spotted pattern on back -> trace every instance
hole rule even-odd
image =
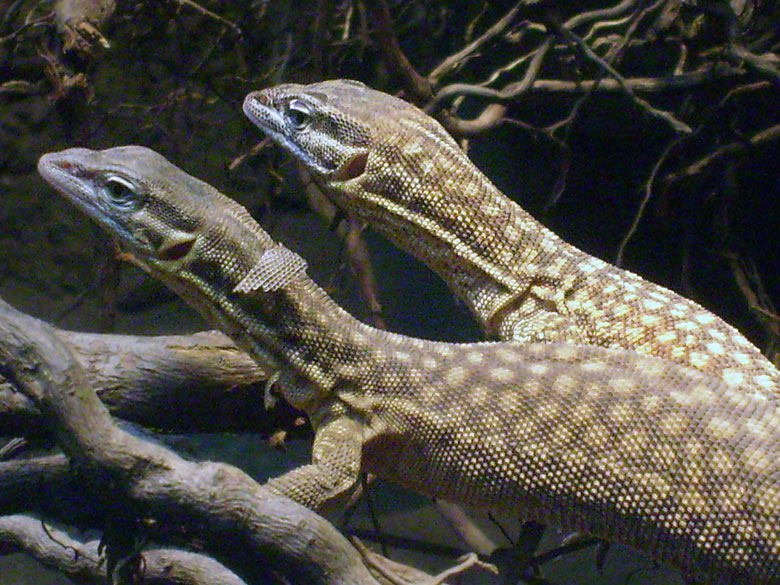
[[[610,265],[563,242],[502,193],[471,163],[448,133],[433,119],[407,102],[348,80],[331,80],[308,85],[282,85],[256,93],[270,111],[292,99],[307,98],[316,116],[303,136],[290,131],[272,137],[306,165],[337,206],[359,217],[437,272],[466,303],[490,335],[506,340],[566,342],[628,349],[697,368],[747,392],[768,396],[778,394],[780,379],[777,369],[735,329],[692,301],[629,272]],[[324,147],[335,169],[353,159],[356,153],[368,153],[364,174],[346,181],[340,173],[324,173],[310,162]],[[325,124],[318,125],[318,120],[337,120],[342,135],[361,136],[359,147],[332,139]],[[262,120],[252,120],[267,131]]]
[[[302,272],[274,282],[273,290],[232,291],[260,264],[264,274],[284,274],[303,261],[290,251],[266,254],[278,246],[238,205],[146,149],[98,151],[74,149],[43,159],[46,177],[125,245],[136,258],[276,375],[274,384],[291,403],[307,411],[316,430],[312,462],[269,482],[266,487],[319,510],[343,498],[359,484],[360,470],[370,471],[427,494],[473,506],[514,512],[632,546],[707,583],[722,585],[780,585],[780,398],[773,393],[751,392],[698,369],[624,350],[559,343],[441,344],[378,331],[352,318]],[[117,173],[136,186],[145,204],[129,212],[113,206],[101,182],[106,172]],[[194,241],[189,252],[173,262],[159,253],[185,235]],[[704,327],[715,328],[715,317],[700,311],[692,319]],[[734,362],[750,361],[749,346],[739,345]],[[730,376],[745,375],[736,366]]]

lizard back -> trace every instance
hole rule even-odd
[[[489,335],[506,340],[564,342],[628,349],[698,368],[748,392],[778,394],[780,374],[761,352],[733,327],[689,299],[592,256],[564,242],[496,188],[471,161],[437,121],[405,101],[349,80],[331,80],[307,85],[286,84],[248,94],[243,107],[250,119],[302,163],[338,207],[362,220],[436,271],[459,297],[463,299]]]

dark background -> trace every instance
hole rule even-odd
[[[340,241],[308,207],[292,163],[273,147],[254,148],[263,138],[242,115],[240,105],[247,92],[281,82],[350,77],[429,107],[433,95],[450,83],[480,83],[498,69],[539,47],[546,31],[582,12],[616,5],[607,1],[520,3],[519,13],[505,31],[422,92],[395,58],[382,31],[395,37],[412,66],[424,78],[448,56],[462,49],[505,15],[513,3],[390,2],[391,28],[383,25],[376,9],[360,1],[171,2],[119,2],[110,18],[90,20],[111,47],[93,35],[80,44],[62,28],[62,15],[85,14],[87,2],[0,2],[0,296],[22,309],[64,328],[144,334],[198,330],[206,327],[196,315],[128,265],[117,268],[109,242],[40,180],[34,168],[40,154],[72,146],[99,148],[128,144],[146,145],[246,205],[272,234],[309,260],[313,276],[353,313],[366,320],[368,313],[344,260]],[[628,36],[626,23],[593,30],[588,26],[572,29],[602,57],[623,38],[627,46],[612,64],[624,79],[653,78],[662,89],[635,94],[689,126],[691,134],[680,134],[624,92],[598,88],[585,98],[582,91],[531,89],[509,101],[504,122],[470,136],[458,135],[474,161],[502,190],[566,240],[612,263],[637,216],[637,228],[625,247],[622,266],[692,298],[739,328],[777,362],[779,280],[780,84],[778,65],[780,21],[776,2],[636,2],[636,29]],[[392,330],[423,337],[453,340],[480,340],[480,331],[435,275],[379,237],[366,232],[386,320]],[[536,77],[541,80],[576,81],[610,77],[569,39],[559,38]],[[579,583],[625,582],[630,569],[614,561],[617,577],[599,576],[587,555],[573,566]],[[439,104],[463,119],[473,118],[491,101],[467,96]],[[680,89],[664,82],[677,73],[716,68],[705,80]],[[527,61],[489,85],[497,90],[524,76]],[[257,445],[231,439],[225,441],[237,460]],[[651,569],[629,583],[653,583],[664,578]],[[572,119],[554,132],[543,129],[568,117]],[[677,177],[703,160],[702,172]]]

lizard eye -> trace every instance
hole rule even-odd
[[[141,199],[136,192],[136,187],[127,180],[117,176],[110,176],[106,178],[105,191],[113,203],[121,207],[128,208],[138,208],[141,204]]]
[[[310,122],[311,116],[311,111],[309,105],[300,100],[294,100],[289,103],[287,110],[287,118],[295,129],[299,131],[305,129]]]

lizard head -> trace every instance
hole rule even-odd
[[[359,82],[341,80],[308,85],[286,84],[248,94],[244,102],[243,109],[248,118],[277,143],[292,154],[317,176],[326,180],[346,180],[358,177],[364,172],[373,140],[370,126],[364,122],[362,114],[366,108],[360,107],[359,100],[365,99],[365,93],[375,93]]]
[[[285,84],[247,94],[242,108],[248,118],[278,144],[288,151],[320,179],[331,185],[377,175],[390,165],[417,165],[435,156],[442,146],[461,152],[456,143],[439,123],[408,102],[388,94],[374,90],[359,82],[350,80],[330,80],[308,85]]]
[[[253,224],[243,209],[209,185],[185,173],[154,151],[140,146],[124,146],[99,151],[82,148],[73,148],[43,155],[39,160],[38,169],[43,178],[116,240],[127,259],[147,270],[172,273],[190,261],[197,246],[212,248],[219,234],[207,233],[203,223],[204,211],[223,200],[226,211],[232,210],[235,221],[224,223],[223,229],[241,230],[243,224]],[[263,232],[269,248],[274,242]]]

